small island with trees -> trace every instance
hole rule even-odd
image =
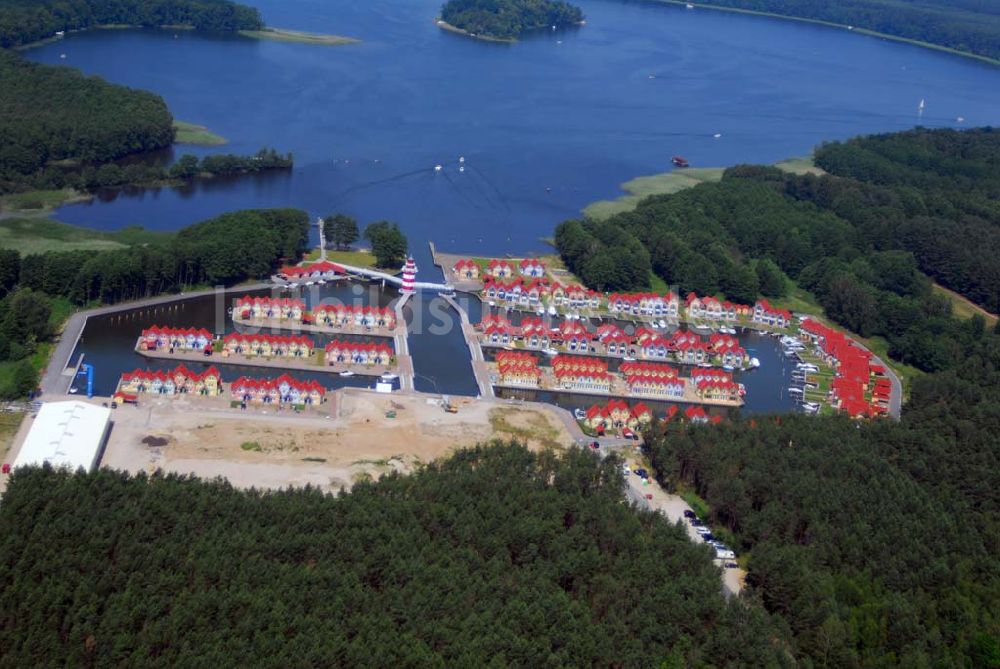
[[[554,29],[583,24],[584,16],[581,9],[562,0],[449,0],[443,5],[438,25],[445,29],[488,41],[514,42],[525,32],[552,27]]]

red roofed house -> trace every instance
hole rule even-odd
[[[520,261],[519,266],[520,273],[525,276],[539,278],[545,276],[545,265],[536,259],[529,258]]]
[[[347,272],[343,266],[324,260],[312,263],[298,266],[287,266],[280,269],[276,275],[280,278],[291,280],[322,279],[330,279],[345,276]]]
[[[469,259],[461,259],[457,261],[452,269],[458,278],[466,280],[478,280],[480,276],[480,268],[477,263]]]
[[[765,298],[755,302],[752,319],[754,322],[781,328],[788,327],[791,321],[791,314],[786,310],[778,309],[772,306]]]
[[[488,264],[487,269],[487,273],[494,278],[503,279],[514,277],[514,268],[508,261],[500,259],[492,259]]]

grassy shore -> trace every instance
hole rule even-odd
[[[598,220],[604,220],[616,214],[634,210],[640,201],[652,195],[672,194],[705,183],[720,181],[726,168],[718,167],[677,169],[666,173],[638,177],[620,185],[628,194],[613,200],[603,200],[592,203],[583,209],[583,213],[586,217]],[[811,156],[786,159],[774,165],[780,169],[799,175],[809,173],[817,175],[826,174],[823,170],[816,166]]]
[[[238,33],[245,37],[256,39],[317,45],[336,46],[359,43],[361,40],[343,36],[307,32],[267,27],[262,30],[254,31],[242,30]]]
[[[866,36],[880,38],[886,40],[904,43],[963,57],[970,58],[994,65],[1000,65],[1000,60],[919,40],[879,32],[863,28],[828,21],[755,10],[718,6],[710,4],[691,3],[697,8],[793,21],[847,30]],[[685,6],[688,0],[656,0],[665,4]]]
[[[0,220],[0,248],[14,249],[23,255],[42,253],[49,251],[92,250],[96,251],[124,248],[128,246],[147,243],[168,236],[168,233],[151,232],[138,227],[131,227],[113,232],[100,231],[66,224],[46,218],[12,218]]]
[[[62,205],[74,202],[88,201],[93,196],[68,188],[67,189],[31,191],[0,196],[0,218],[16,214],[34,215],[45,214]]]
[[[671,194],[703,183],[720,181],[725,168],[690,168],[648,176],[638,177],[622,184],[621,188],[629,193],[614,200],[603,200],[592,203],[582,210],[586,217],[601,220],[608,218],[616,214],[634,210],[640,201],[652,195]]]
[[[358,250],[347,250],[343,251],[335,250],[327,250],[327,260],[331,262],[340,263],[357,267],[368,268],[373,268],[376,264],[376,259],[367,248]],[[321,256],[319,248],[310,251],[305,257],[305,261],[310,262],[314,262],[319,260]]]
[[[173,126],[176,132],[175,137],[175,143],[182,144],[188,144],[206,146],[216,146],[228,143],[227,139],[211,132],[204,126],[178,120],[173,120]]]
[[[934,283],[932,287],[933,292],[944,296],[951,302],[953,315],[959,318],[967,320],[972,318],[976,314],[983,316],[986,320],[988,327],[992,327],[998,322],[998,316],[989,312],[961,295],[938,284]]]

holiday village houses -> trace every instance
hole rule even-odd
[[[273,379],[241,377],[230,384],[230,392],[233,400],[245,404],[289,404],[295,406],[313,406],[321,404],[325,399],[326,390],[317,381],[299,381],[286,374]]]
[[[388,307],[363,306],[336,304],[322,304],[315,307],[307,317],[315,325],[337,328],[351,327],[396,329],[396,315],[393,309]]]
[[[239,356],[249,358],[277,358],[308,359],[312,357],[316,346],[313,341],[307,337],[296,335],[286,335],[248,334],[234,332],[223,336],[222,357]]]
[[[631,406],[623,400],[613,399],[604,405],[593,405],[586,410],[585,417],[582,422],[600,436],[610,430],[618,430],[626,428],[637,431],[645,428],[653,419],[653,413],[647,405],[641,402]]]
[[[835,377],[830,384],[827,400],[833,408],[854,417],[874,417],[888,414],[892,390],[892,384],[885,367],[874,362],[872,353],[860,347],[849,337],[813,319],[807,318],[800,323],[799,335],[803,340],[814,344],[826,363],[834,369]]]
[[[184,327],[169,327],[153,326],[142,330],[136,348],[141,351],[161,351],[165,350],[194,351],[200,351],[211,350],[214,337],[211,332],[203,328]]]
[[[523,316],[519,325],[513,325],[506,316],[485,314],[477,327],[482,345],[497,347],[522,347],[533,350],[553,349],[563,352],[622,358],[632,357],[652,361],[672,361],[689,365],[715,365],[742,369],[751,365],[751,358],[735,336],[716,332],[707,339],[692,331],[678,331],[669,336],[646,326],[638,328],[632,336],[613,323],[603,323],[592,331],[580,320],[564,320],[555,328],[548,328],[543,317]]]
[[[332,340],[325,347],[325,361],[327,365],[358,365],[387,367],[395,363],[395,357],[392,347],[384,343],[376,343]]]
[[[305,302],[298,299],[257,296],[244,296],[235,301],[233,313],[234,320],[280,320],[298,324],[302,323],[333,328],[350,328],[348,327],[394,329],[396,325],[396,315],[392,308],[386,307],[347,305],[336,303],[323,303],[316,306],[311,310],[307,310]]]
[[[219,396],[223,390],[221,375],[216,367],[211,366],[202,372],[194,372],[182,364],[169,371],[155,371],[138,369],[121,374],[114,397],[124,401],[134,401],[138,395],[144,394],[169,396],[176,395]]]
[[[243,296],[235,301],[233,312],[233,320],[287,320],[297,323],[301,323],[306,312],[306,306],[304,301],[291,298],[276,298],[260,296]]]

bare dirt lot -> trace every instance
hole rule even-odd
[[[197,399],[173,398],[143,400],[141,407],[122,406],[111,415],[114,424],[101,465],[135,472],[159,469],[207,478],[223,476],[236,486],[270,488],[309,484],[333,491],[366,477],[376,477],[390,471],[410,472],[414,466],[447,455],[455,449],[495,437],[515,437],[536,448],[565,446],[573,442],[568,430],[553,410],[536,407],[513,407],[493,402],[460,399],[457,414],[446,413],[436,401],[423,397],[385,396],[359,391],[337,392],[321,410],[301,415],[267,409],[250,409],[243,411]]]

